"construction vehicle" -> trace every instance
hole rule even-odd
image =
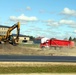
[[[41,41],[40,47],[42,48],[49,47],[54,47],[56,50],[57,47],[61,48],[63,47],[67,47],[70,48],[75,46],[73,45],[75,45],[73,41],[65,40],[53,39],[55,38],[51,39],[42,38]]]
[[[19,43],[19,39],[20,27],[20,22],[17,23],[13,25],[14,26],[9,27],[6,33],[6,35],[0,35],[0,43],[3,43],[1,42],[5,43],[9,43],[13,45],[17,45]],[[11,35],[11,33],[16,27],[17,29],[17,31],[16,38],[13,37],[13,35]]]

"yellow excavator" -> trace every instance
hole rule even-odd
[[[17,45],[19,43],[19,39],[20,29],[20,22],[17,23],[12,26],[8,28],[6,35],[0,35],[0,44],[1,42],[8,43],[9,43],[13,45]],[[17,29],[17,33],[15,38],[14,39],[13,35],[11,35],[11,31],[13,31],[16,27]]]

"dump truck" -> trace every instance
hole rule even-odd
[[[1,42],[5,43],[9,43],[13,45],[17,45],[19,43],[19,39],[20,29],[20,22],[17,23],[13,25],[14,26],[9,27],[6,33],[6,35],[0,35],[0,43],[3,43]],[[16,38],[13,37],[13,35],[11,35],[11,33],[16,27],[17,29],[17,31]]]
[[[73,41],[65,40],[53,39],[47,39],[43,38],[41,43],[40,46],[41,48],[48,47],[56,47],[54,48],[60,47],[58,48],[66,47],[71,48],[69,47],[74,47],[74,42]]]

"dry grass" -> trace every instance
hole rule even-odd
[[[38,67],[51,66],[63,65],[68,66],[66,65],[71,66],[69,65],[73,66],[76,66],[76,63],[63,62],[0,62],[0,67]]]

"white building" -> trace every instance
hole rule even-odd
[[[7,29],[8,31],[9,26],[6,26],[0,25],[0,35],[6,35]]]

